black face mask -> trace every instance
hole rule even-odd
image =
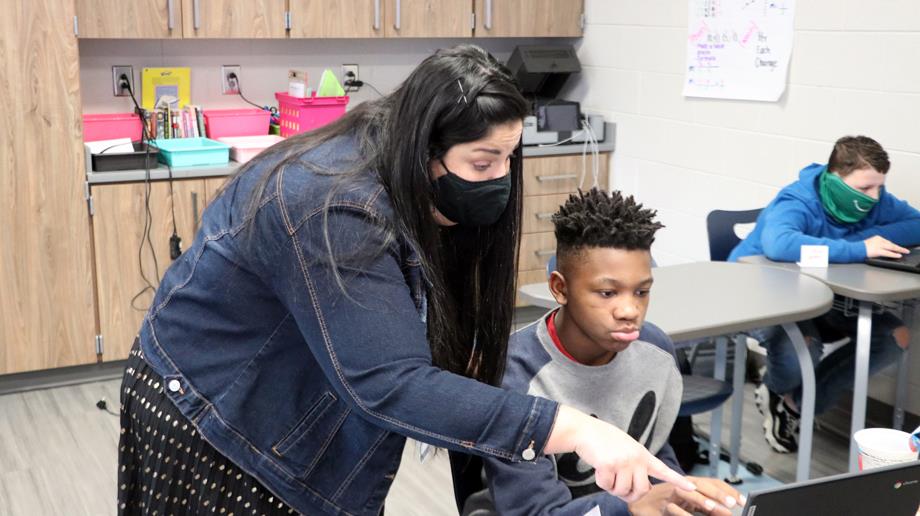
[[[487,226],[497,222],[507,205],[511,190],[511,176],[510,172],[499,178],[482,181],[467,181],[452,172],[440,161],[447,173],[435,181],[435,205],[440,212],[450,220],[464,226]]]

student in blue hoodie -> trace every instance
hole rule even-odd
[[[836,141],[827,165],[812,164],[800,171],[799,180],[784,188],[759,216],[754,231],[731,252],[729,261],[752,255],[766,255],[770,260],[790,262],[799,261],[801,245],[826,245],[829,251],[829,261],[835,263],[857,263],[871,257],[898,257],[910,252],[904,247],[920,244],[920,212],[888,192],[884,185],[890,162],[886,152],[878,142],[865,136],[846,136]],[[754,392],[758,408],[764,416],[764,435],[773,450],[783,453],[796,452],[801,388],[801,374],[793,345],[780,326],[757,330],[751,334],[767,348],[767,372],[762,385]],[[856,317],[833,310],[823,316],[799,324],[815,364],[817,388],[815,410],[819,414],[834,405],[842,392],[851,387],[854,374]],[[870,359],[870,375],[895,362],[909,343],[908,328],[891,312],[873,314]],[[821,360],[823,343],[839,340],[850,336],[850,342]]]

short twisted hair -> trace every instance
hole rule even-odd
[[[577,194],[572,194],[553,216],[557,246],[557,258],[561,259],[587,248],[613,248],[629,250],[650,250],[656,231],[664,226],[654,220],[657,211],[650,209],[646,209],[631,196],[624,196],[620,191],[615,191],[610,194],[595,187],[586,192],[579,190]]]

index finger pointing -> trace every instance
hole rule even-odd
[[[696,487],[692,482],[680,474],[670,468],[656,457],[652,456],[649,461],[647,470],[649,476],[656,478],[662,481],[667,482],[681,489],[688,491],[695,491]]]

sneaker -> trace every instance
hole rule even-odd
[[[763,426],[765,439],[772,449],[780,453],[792,453],[797,451],[797,445],[799,421],[799,415],[786,405],[782,397],[768,390],[765,384],[761,384],[755,391],[755,403],[764,420]]]

